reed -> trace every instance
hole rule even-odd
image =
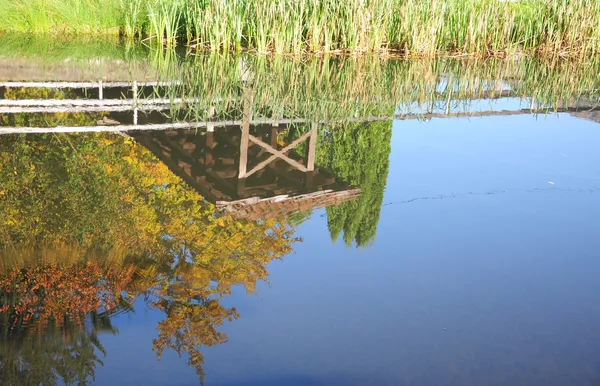
[[[298,118],[339,122],[352,118],[387,117],[436,112],[446,113],[465,112],[473,109],[472,101],[480,99],[513,98],[525,108],[533,107],[542,113],[573,105],[582,100],[597,102],[600,95],[600,77],[597,60],[567,60],[545,61],[527,58],[519,60],[497,59],[477,60],[457,59],[429,60],[390,60],[379,57],[330,57],[299,60],[293,57],[264,57],[248,55],[201,55],[181,61],[174,55],[167,55],[167,51],[157,51],[154,64],[161,80],[178,80],[177,85],[157,91],[159,97],[182,98],[190,102],[186,104],[172,104],[171,115],[175,120],[241,119],[243,115],[243,103],[250,103],[254,119],[271,119],[275,117]],[[254,95],[250,101],[243,98],[245,91]]]
[[[199,50],[220,51],[250,51],[262,54],[275,53],[359,53],[372,52],[414,56],[453,55],[497,55],[508,56],[517,54],[584,57],[597,54],[600,46],[600,2],[593,0],[526,0],[516,1],[486,0],[191,0],[29,0],[0,0],[0,31],[24,31],[38,33],[114,33],[116,27],[123,36],[145,38],[163,45],[183,44]]]
[[[17,1],[9,0],[0,0],[0,32],[18,32],[36,34],[49,34],[56,35],[60,34],[81,35],[119,35],[124,26],[123,8],[119,0],[21,0]]]
[[[455,58],[408,60],[393,60],[378,55],[346,56],[261,56],[245,54],[207,54],[182,56],[178,50],[136,45],[120,45],[110,41],[80,39],[72,41],[38,38],[25,41],[16,37],[12,39],[0,39],[0,62],[11,63],[15,58],[47,69],[52,63],[78,73],[81,68],[90,69],[90,63],[111,59],[124,62],[118,66],[93,67],[121,75],[121,79],[177,81],[172,87],[156,89],[154,97],[167,97],[174,101],[183,99],[190,103],[172,103],[170,115],[173,119],[203,121],[211,118],[211,106],[215,107],[213,119],[241,119],[243,110],[242,99],[246,88],[254,95],[251,102],[255,119],[279,117],[337,121],[353,118],[436,112],[449,113],[473,110],[472,100],[494,98],[501,96],[515,98],[525,107],[533,106],[541,111],[552,111],[586,99],[596,103],[600,93],[600,61],[596,58],[544,60],[526,57],[519,59],[489,58],[485,59]]]

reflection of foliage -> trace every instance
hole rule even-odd
[[[0,278],[0,311],[7,318],[11,328],[25,328],[29,322],[35,321],[35,328],[43,328],[48,322],[60,327],[68,320],[72,323],[79,323],[84,320],[87,313],[103,310],[108,311],[113,309],[119,301],[121,292],[130,280],[133,272],[131,268],[122,268],[115,265],[103,265],[93,260],[84,259],[74,263],[45,262],[13,269],[5,270]],[[57,249],[58,253],[65,251],[65,247]],[[53,253],[47,249],[44,253]]]
[[[77,134],[0,136],[0,245],[5,250],[0,269],[0,300],[6,340],[12,340],[25,329],[47,332],[51,327],[65,330],[69,326],[82,325],[83,316],[113,309],[118,302],[125,305],[134,295],[144,295],[150,306],[164,312],[166,317],[158,326],[159,334],[153,346],[159,357],[166,347],[190,355],[190,364],[203,376],[201,346],[219,344],[227,338],[216,330],[223,322],[237,317],[235,310],[224,308],[218,300],[230,292],[233,285],[243,285],[251,293],[257,281],[267,279],[267,263],[290,252],[293,228],[284,219],[255,222],[215,216],[213,207],[172,173],[147,150],[126,137],[104,134],[78,135]],[[41,249],[46,257],[33,263],[28,256]],[[52,248],[61,248],[62,261],[46,258],[54,254]],[[65,335],[57,334],[46,339],[66,339]],[[101,259],[90,259],[92,251]]]
[[[289,219],[290,222],[296,226],[297,226],[303,223],[311,218],[312,214],[312,210],[304,210],[306,211],[301,211],[290,214]]]
[[[130,265],[125,266],[112,259],[98,258],[96,253],[85,252],[80,248],[69,248],[65,246],[48,246],[34,249],[29,248],[7,251],[3,251],[0,279],[0,366],[0,378],[5,385],[57,384],[60,379],[66,384],[85,382],[88,377],[94,377],[96,364],[101,363],[97,351],[105,353],[97,338],[97,333],[101,331],[117,332],[111,327],[108,315],[122,300],[121,294],[127,283],[131,280],[133,271]]]
[[[361,194],[358,200],[344,203],[334,207],[327,208],[328,226],[332,239],[336,240],[342,231],[345,244],[350,245],[354,240],[358,246],[365,246],[374,240],[377,225],[379,218],[389,166],[389,157],[391,149],[391,121],[382,121],[363,124],[354,124],[347,127],[334,130],[326,136],[325,142],[319,150],[318,163],[333,170],[334,174],[339,178],[361,189]]]
[[[146,149],[121,136],[100,134],[82,135],[49,135],[4,136],[0,138],[0,246],[18,242],[54,241],[73,242],[88,246],[111,247],[151,254],[155,259],[172,258],[173,251],[184,246],[198,254],[202,253],[202,259],[235,257],[243,254],[246,259],[237,259],[234,266],[253,260],[264,262],[289,252],[289,233],[285,231],[279,239],[273,229],[281,227],[275,220],[263,223],[237,221],[228,217],[218,218],[213,215],[214,208],[173,174]]]
[[[64,89],[40,88],[32,88],[28,87],[26,88],[6,88],[4,95],[4,98],[9,100],[32,99],[64,99],[69,98],[73,94],[72,90]]]
[[[0,126],[37,127],[74,126],[89,126],[94,124],[99,118],[100,120],[105,113],[83,113],[85,112],[69,113],[30,113],[0,114]],[[45,88],[7,88],[4,95],[4,99],[76,99],[74,90],[65,90]]]
[[[11,386],[31,385],[84,384],[90,378],[94,379],[96,364],[102,364],[97,352],[105,354],[104,349],[98,339],[98,333],[103,331],[116,332],[110,325],[110,320],[105,316],[93,314],[89,317],[91,327],[66,323],[59,329],[54,326],[48,326],[41,331],[31,333],[25,330],[13,331],[8,335],[4,325],[2,325],[2,336],[0,340],[0,381],[2,385]]]
[[[199,350],[200,346],[212,346],[226,342],[225,334],[217,331],[217,326],[222,325],[225,319],[230,321],[239,316],[234,309],[228,309],[224,307],[216,299],[190,298],[183,303],[175,301],[171,302],[165,300],[160,303],[160,308],[168,316],[158,324],[159,337],[153,341],[153,348],[160,359],[165,348],[170,348],[180,353],[185,352],[189,355],[188,364],[195,368],[202,382],[205,374],[203,368],[203,356]],[[194,297],[198,297],[197,293]]]
[[[216,298],[211,297],[220,292],[205,282],[209,279],[210,272],[191,263],[181,262],[176,268],[157,273],[156,266],[152,267],[155,272],[153,276],[156,281],[150,290],[152,297],[151,306],[164,312],[166,317],[157,327],[159,334],[153,343],[153,347],[160,359],[165,348],[171,348],[179,353],[186,352],[189,356],[188,363],[195,368],[202,381],[204,377],[203,364],[203,357],[199,350],[200,346],[212,346],[226,341],[226,335],[216,330],[224,321],[239,318],[235,309],[228,309],[222,306]]]
[[[128,232],[132,225],[136,229],[131,218],[136,209],[119,196],[125,193],[119,186],[127,183],[119,180],[119,176],[111,176],[112,168],[118,164],[122,167],[124,163],[120,158],[126,156],[124,147],[112,146],[113,140],[99,136],[88,137],[65,135],[51,135],[33,136],[21,135],[0,137],[0,196],[3,201],[0,205],[0,244],[6,245],[14,242],[35,244],[38,240],[50,241],[77,242],[83,245],[109,246],[128,245],[128,237],[139,239],[145,234],[141,229],[136,237]],[[139,218],[142,223],[146,218]]]
[[[110,39],[106,37],[102,39],[93,38],[88,36],[70,36],[66,39],[54,36],[12,33],[3,35],[0,41],[0,57],[7,58],[25,59],[34,64],[41,63],[45,65],[60,64],[67,69],[72,63],[76,68],[90,65],[90,61],[100,59],[105,61],[114,60],[142,60],[148,57],[148,47],[141,44],[120,44],[119,39]]]

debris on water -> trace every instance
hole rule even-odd
[[[99,125],[105,126],[109,126],[120,125],[120,122],[116,120],[108,118],[109,117],[104,116],[102,120],[98,120],[97,123]]]
[[[555,182],[551,181],[548,181],[548,184],[555,185]]]

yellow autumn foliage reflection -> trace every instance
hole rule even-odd
[[[267,278],[267,263],[290,253],[294,228],[284,218],[261,221],[245,221],[217,215],[213,206],[185,184],[147,150],[128,137],[114,134],[50,134],[0,136],[0,326],[5,347],[11,347],[11,355],[28,364],[9,374],[16,377],[30,376],[41,356],[66,343],[66,336],[78,336],[81,342],[99,343],[86,320],[110,319],[111,315],[129,310],[137,297],[145,299],[149,307],[159,310],[166,316],[159,324],[154,349],[159,357],[166,348],[189,354],[189,362],[203,378],[201,347],[222,343],[227,339],[217,328],[225,322],[239,317],[235,309],[223,307],[219,299],[230,293],[232,286],[240,285],[253,292],[257,282]],[[34,329],[63,343],[30,353],[31,344],[13,345],[16,339],[31,343],[29,332]],[[93,361],[82,364],[80,374],[89,374]],[[82,381],[78,376],[61,378],[65,383]],[[56,371],[49,365],[47,377],[56,379]],[[10,376],[0,372],[5,385]]]

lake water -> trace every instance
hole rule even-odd
[[[2,62],[0,82],[38,82],[0,86],[0,100],[0,138],[0,378],[3,385],[69,384],[124,385],[442,385],[594,385],[600,384],[600,238],[600,117],[596,111],[598,74],[582,66],[575,80],[564,68],[537,63],[493,63],[473,68],[463,63],[348,62],[264,63],[250,57],[222,62],[200,59],[213,74],[193,72],[201,64],[152,67],[150,59],[128,59],[118,47],[116,60],[105,47],[98,73],[108,85],[100,100],[97,85],[55,90],[40,81],[98,82],[89,69],[99,64],[88,58],[39,64],[36,58],[20,75],[10,60],[26,61],[38,51],[23,49]],[[130,98],[136,107],[118,109],[118,104],[54,102],[50,107],[39,100],[116,101]],[[170,86],[140,86],[139,94],[130,94],[131,80],[171,81]],[[559,111],[530,113],[532,107]],[[130,82],[125,86],[109,86],[113,81]]]

